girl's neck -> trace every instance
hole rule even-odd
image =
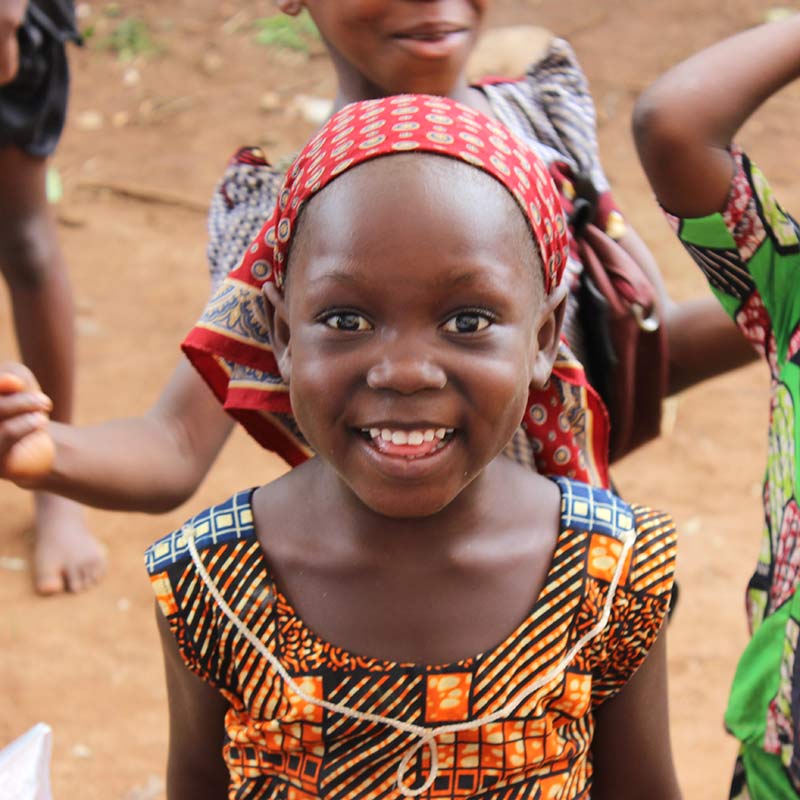
[[[457,549],[480,537],[484,532],[507,526],[514,515],[514,498],[522,491],[532,497],[549,482],[501,455],[488,465],[484,471],[451,502],[437,513],[425,517],[403,518],[387,517],[368,508],[360,500],[329,466],[320,459],[313,459],[309,466],[309,495],[321,500],[317,509],[329,527],[332,523],[356,546],[382,552],[437,549],[448,550]]]
[[[425,518],[393,519],[374,513],[357,500],[331,467],[316,457],[256,492],[253,503],[256,531],[277,584],[304,623],[324,640],[359,655],[404,663],[447,664],[493,648],[528,616],[549,571],[559,532],[560,495],[557,485],[500,456],[443,511]]]
[[[332,114],[337,112],[350,103],[383,97],[388,94],[378,86],[361,79],[356,79],[344,70],[337,69],[338,80],[337,91],[332,110]],[[491,117],[495,117],[483,93],[478,89],[468,83],[466,76],[462,74],[457,81],[447,92],[446,96],[462,104],[475,109]]]

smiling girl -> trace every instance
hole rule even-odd
[[[279,10],[292,16],[306,9],[318,27],[338,77],[334,111],[356,101],[408,92],[443,95],[472,107],[505,124],[548,164],[558,162],[589,177],[600,195],[607,229],[660,284],[657,267],[643,243],[615,206],[599,156],[594,105],[586,78],[567,42],[554,38],[541,58],[535,60],[521,77],[470,84],[466,69],[494,3],[485,0],[275,0]],[[39,413],[42,399],[30,374],[19,366],[5,366],[25,385],[25,391],[0,391],[0,475],[30,488],[47,489],[102,508],[159,512],[180,505],[196,490],[232,429],[232,420],[184,358],[154,407],[141,417],[82,428],[49,422]],[[586,358],[579,310],[580,266],[573,246],[565,277],[570,290],[563,327],[570,351],[563,349],[557,363],[558,373],[571,376],[567,395],[556,399],[569,402],[569,433],[552,426],[534,440],[519,428],[508,447],[518,462],[608,487],[608,426],[600,398],[589,389],[582,365]],[[261,151],[246,147],[233,157],[213,197],[209,217],[209,263],[213,291],[239,262],[273,208],[287,164],[269,164]],[[674,391],[742,363],[753,355],[713,299],[676,304],[662,297],[670,341],[670,389]],[[218,397],[225,397],[228,411],[264,444],[277,450],[291,465],[300,463],[311,454],[282,400],[272,397],[278,407],[259,408],[253,398],[271,396],[270,391],[258,391],[253,373],[230,393],[222,376],[212,386]],[[55,446],[53,466],[35,477],[12,468],[16,460],[5,456],[25,447],[25,436],[45,427]],[[209,336],[227,324],[226,309],[213,298],[190,344],[192,358],[203,358]],[[524,420],[529,433],[543,416],[537,407],[536,417]]]
[[[441,97],[405,96],[348,105],[328,122],[290,169],[275,212],[221,292],[228,292],[239,328],[218,340],[218,362],[259,374],[252,391],[261,392],[266,374],[316,456],[272,483],[204,511],[147,550],[147,566],[158,600],[170,705],[169,798],[183,798],[530,798],[678,798],[668,739],[664,633],[674,566],[675,536],[670,518],[570,479],[542,477],[502,454],[528,409],[531,392],[545,388],[555,359],[564,311],[565,222],[546,167],[528,147],[478,112]],[[557,420],[563,409],[555,394],[543,413]]]

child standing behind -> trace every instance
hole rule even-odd
[[[306,9],[318,27],[338,77],[335,110],[351,102],[406,92],[439,94],[469,105],[501,122],[533,148],[545,163],[562,162],[573,172],[590,177],[608,215],[609,231],[661,285],[657,265],[639,237],[615,207],[599,157],[594,106],[587,81],[570,46],[556,38],[521,78],[470,85],[465,70],[492,5],[491,0],[336,0],[276,0],[277,7],[291,15]],[[23,485],[50,490],[98,507],[153,512],[175,507],[194,493],[232,429],[232,422],[185,358],[153,408],[141,417],[82,428],[54,423],[48,429],[55,445],[55,462],[48,474]],[[224,331],[236,313],[228,314],[215,293],[231,269],[236,267],[273,207],[286,165],[269,166],[261,153],[246,148],[234,157],[214,195],[209,219],[210,239],[208,251],[214,295],[187,351],[192,359],[202,358],[206,332]],[[508,449],[521,463],[555,463],[559,473],[608,486],[608,430],[600,399],[588,388],[580,361],[586,356],[579,310],[580,266],[574,246],[567,270],[571,293],[563,329],[574,357],[565,351],[558,370],[572,375],[569,391],[572,403],[567,422],[571,453],[562,450],[564,435],[535,442],[520,429]],[[676,391],[734,366],[753,356],[734,328],[712,299],[676,304],[663,297],[670,342],[670,389]],[[259,440],[295,464],[308,457],[310,450],[296,435],[295,422],[272,404],[269,381],[259,392],[254,372],[246,376],[237,397],[227,391],[227,382],[221,374],[212,385],[234,416]],[[20,477],[4,467],[3,458],[29,430],[19,430],[19,416],[35,409],[29,392],[0,396],[0,476],[14,480]],[[30,376],[9,365],[29,386],[33,386]],[[535,418],[526,419],[528,433],[537,423]]]
[[[277,208],[226,285],[253,299],[238,334],[219,342],[220,358],[269,370],[277,363],[298,428],[317,455],[270,485],[246,491],[204,512],[148,549],[147,566],[158,598],[171,713],[168,788],[170,800],[225,797],[368,798],[562,798],[678,798],[669,745],[663,633],[674,567],[675,534],[668,518],[567,478],[548,479],[502,455],[535,391],[546,384],[556,355],[564,311],[565,221],[546,167],[529,148],[479,112],[443,98],[408,95],[348,105],[327,123],[290,169]],[[556,429],[560,410],[556,403],[545,409]]]
[[[19,439],[47,424],[47,411],[57,423],[69,423],[72,416],[74,373],[74,343],[72,295],[67,266],[60,248],[55,222],[48,206],[46,183],[48,159],[56,148],[65,120],[69,81],[65,45],[78,38],[73,0],[0,0],[0,268],[9,290],[19,348],[23,358],[48,396],[42,395],[36,382],[28,379],[28,391],[0,395],[14,414],[10,426]],[[105,570],[105,556],[101,547],[87,529],[82,508],[70,499],[39,490],[35,495],[36,517],[34,582],[40,594],[83,590],[94,584]]]
[[[742,124],[767,98],[800,75],[800,16],[789,21],[766,25],[731,38],[701,52],[668,72],[643,95],[636,108],[634,125],[641,161],[659,200],[688,251],[702,269],[720,303],[767,362],[772,376],[768,459],[763,492],[765,521],[760,558],[748,588],[747,607],[752,639],[739,661],[726,715],[726,726],[742,743],[730,797],[757,800],[797,799],[800,788],[800,664],[796,657],[800,620],[800,598],[796,592],[800,567],[797,453],[799,429],[795,420],[800,399],[800,238],[796,222],[780,207],[762,173],[732,141]]]

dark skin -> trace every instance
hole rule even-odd
[[[57,423],[68,424],[72,417],[75,360],[72,293],[67,266],[59,245],[56,226],[48,203],[46,189],[47,160],[11,145],[0,148],[0,269],[8,287],[13,313],[15,330],[21,356],[30,369],[20,367],[13,371],[26,376],[29,390],[0,396],[0,406],[9,404],[0,414],[4,419],[0,457],[26,434],[46,426],[49,414]],[[82,509],[68,498],[41,491],[35,494],[36,522],[34,553],[34,586],[42,594],[85,590],[98,581],[105,569],[104,550],[87,529]],[[19,65],[17,34],[28,4],[25,0],[0,0],[0,88],[15,79]],[[47,396],[41,396],[35,374]]]
[[[727,148],[742,125],[770,96],[800,76],[798,45],[800,38],[800,16],[788,20],[754,28],[710,47],[670,70],[642,95],[635,108],[634,135],[642,164],[659,201],[672,212],[683,217],[699,217],[723,210],[735,166]]]
[[[24,486],[55,492],[96,507],[159,513],[185,502],[199,486],[234,425],[199,376],[183,359],[154,407],[140,417],[83,428],[47,421],[45,416],[29,416],[48,409],[30,373],[17,364],[0,368],[22,376],[30,390],[14,395],[0,395],[0,458],[29,432],[47,428],[56,447],[53,470]],[[464,70],[492,0],[439,0],[422,3],[415,0],[276,0],[276,5],[287,14],[298,14],[305,6],[317,24],[330,53],[339,82],[335,104],[337,110],[349,102],[409,91],[450,96],[491,115],[484,93],[468,85]],[[652,254],[630,226],[620,242],[645,268],[659,287],[670,343],[670,391],[674,392],[752,360],[753,352],[712,298],[678,304],[669,300]],[[409,42],[421,30],[440,34],[430,46]],[[1,476],[16,481],[19,476],[7,471]]]
[[[701,52],[669,71],[642,95],[637,104],[634,116],[634,135],[642,164],[659,201],[665,208],[682,217],[704,216],[724,208],[734,165],[726,148],[745,121],[768,97],[798,76],[795,33],[798,23],[796,19],[755,29]],[[693,338],[714,346],[706,354],[722,367],[733,364],[738,357],[726,340],[718,339],[708,323],[693,325],[690,321],[682,332],[676,325],[676,334],[682,347],[691,350]]]
[[[466,104],[480,103],[479,93],[468,85],[465,73],[468,58],[478,39],[486,13],[491,5],[491,0],[443,0],[421,4],[407,0],[342,0],[334,5],[321,0],[277,0],[276,5],[287,14],[297,14],[304,6],[313,18],[324,39],[337,73],[339,83],[335,111],[352,101],[403,93],[423,93],[445,95]]]
[[[556,353],[564,305],[561,291],[545,297],[522,214],[506,191],[474,169],[433,156],[400,156],[373,161],[344,175],[312,200],[303,216],[292,251],[285,295],[269,284],[273,344],[303,432],[321,455],[254,493],[254,514],[258,537],[278,583],[306,624],[322,638],[357,653],[397,662],[444,664],[496,647],[528,616],[547,578],[559,530],[559,494],[556,485],[499,455],[521,418],[528,386],[546,381]],[[672,800],[679,797],[669,748],[665,646],[661,640],[630,683],[598,712],[593,762],[598,800]],[[171,722],[169,798],[220,799],[226,795],[219,760],[213,756],[223,730],[224,707],[216,694],[183,667],[173,638],[162,621],[171,715],[186,717]],[[373,424],[407,432],[440,425],[452,430],[439,449],[411,458],[363,435]],[[397,226],[396,196],[405,197],[403,226]]]
[[[206,797],[221,800],[227,797],[228,771],[222,757],[224,718],[228,705],[222,695],[215,689],[187,670],[163,614],[156,607],[156,616],[164,655],[166,682],[169,704],[169,748],[167,766],[167,796],[173,800],[201,800]]]
[[[17,72],[19,56],[16,33],[23,19],[27,3],[26,0],[1,0],[0,5],[0,86],[12,81]]]

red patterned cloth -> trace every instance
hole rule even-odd
[[[236,269],[231,272],[212,297],[200,321],[183,342],[184,352],[224,405],[261,444],[276,451],[293,466],[312,454],[292,418],[288,390],[281,379],[268,341],[262,286],[269,280],[281,287],[297,218],[304,204],[338,176],[367,160],[405,153],[430,153],[457,159],[489,174],[505,186],[517,202],[532,229],[542,263],[545,291],[549,293],[560,282],[567,261],[568,241],[566,223],[559,197],[548,170],[535,153],[503,126],[475,110],[442,97],[402,95],[350,104],[332,117],[303,150],[287,173],[276,207]],[[589,385],[581,365],[564,348],[547,388],[533,395],[523,425],[531,441],[537,469],[544,473],[562,475],[605,487],[608,483],[607,449],[608,421],[604,407]],[[533,410],[544,403],[548,409],[545,420]]]

